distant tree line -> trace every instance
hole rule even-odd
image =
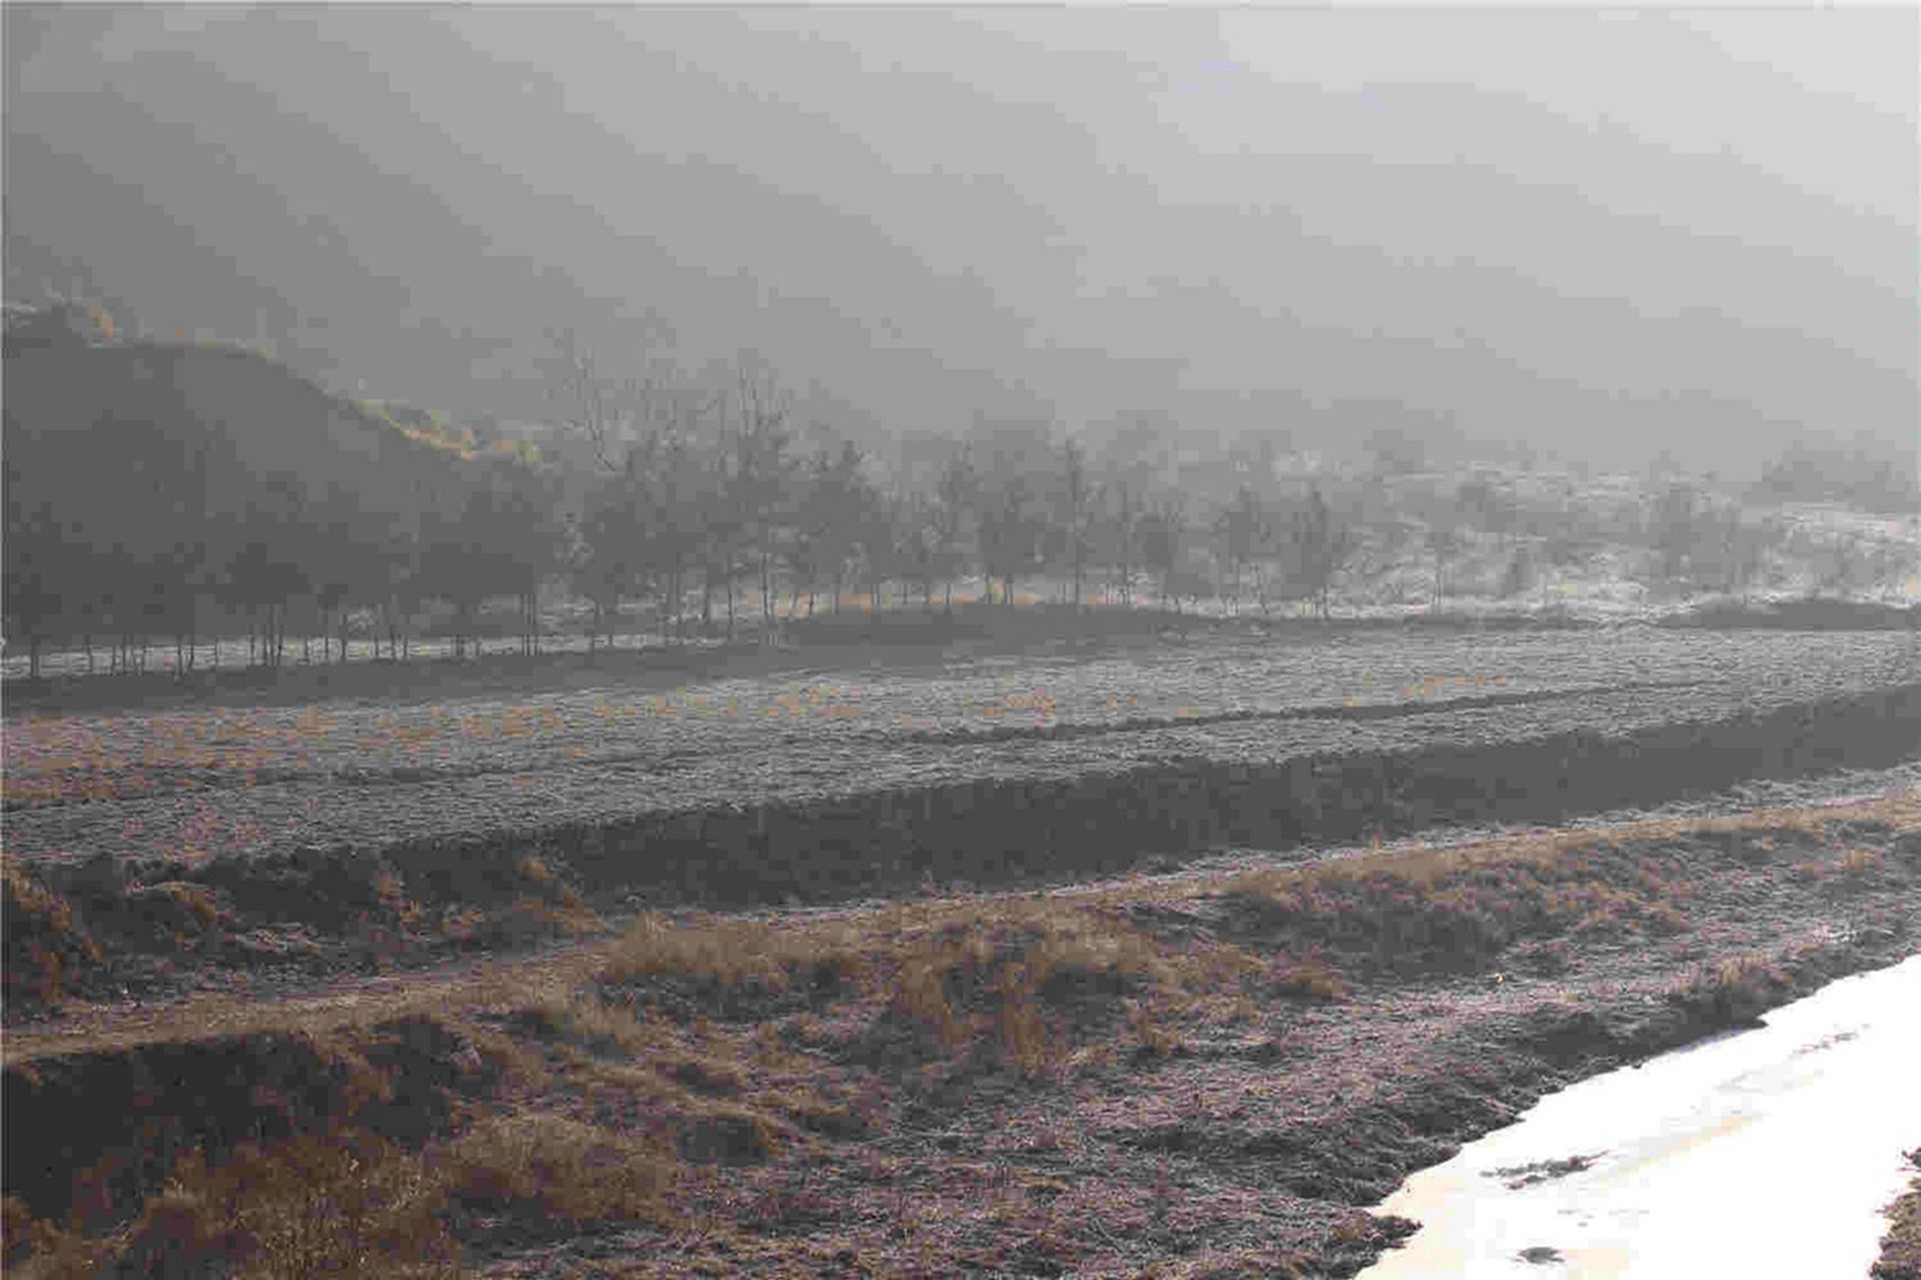
[[[1358,476],[1285,472],[1268,453],[1200,486],[1111,453],[1096,461],[1084,440],[1048,422],[983,422],[910,468],[798,423],[774,372],[744,357],[723,387],[665,375],[639,385],[605,378],[591,357],[566,343],[553,388],[572,450],[491,438],[424,413],[337,399],[272,362],[243,350],[116,342],[104,316],[70,307],[8,310],[4,472],[6,636],[36,658],[45,644],[81,645],[112,669],[143,669],[153,646],[173,642],[177,670],[190,671],[200,635],[247,635],[250,664],[280,667],[295,636],[304,660],[344,660],[350,634],[369,637],[376,655],[401,660],[430,609],[464,655],[488,605],[513,600],[523,652],[542,646],[542,597],[563,593],[591,609],[590,647],[612,639],[634,606],[651,607],[661,638],[776,633],[781,621],[840,608],[850,590],[872,605],[952,612],[957,582],[980,581],[985,600],[1008,607],[1043,579],[1061,603],[1153,604],[1176,613],[1213,599],[1236,611],[1290,606],[1326,618],[1341,583],[1424,562],[1434,603],[1454,592],[1466,561],[1499,564],[1497,593],[1518,596],[1548,572],[1628,541],[1643,547],[1649,576],[1694,591],[1747,591],[1793,536],[1698,485],[1677,482],[1614,508],[1593,494],[1525,501],[1498,472],[1452,481],[1423,473],[1417,441],[1391,430],[1366,442],[1374,469]],[[1889,567],[1835,555],[1822,583],[1844,589],[1885,576]]]
[[[1248,566],[1258,561],[1325,612],[1330,588],[1352,545],[1351,532],[1316,490],[1306,490],[1291,515],[1249,490],[1212,526],[1191,520],[1183,494],[1097,470],[1076,438],[1047,423],[985,423],[952,444],[924,475],[906,476],[847,441],[807,446],[772,375],[747,367],[727,394],[662,393],[656,386],[637,390],[639,408],[622,415],[607,409],[602,388],[585,375],[568,380],[576,403],[571,421],[591,438],[598,474],[586,492],[571,563],[572,582],[594,606],[597,627],[609,627],[627,602],[653,601],[664,636],[684,635],[694,600],[703,632],[737,632],[743,585],[754,591],[757,628],[770,632],[779,617],[811,616],[824,604],[837,611],[849,589],[880,606],[892,588],[895,606],[952,612],[956,582],[979,579],[987,601],[1012,606],[1023,583],[1047,576],[1077,608],[1102,598],[1131,605],[1151,584],[1164,608],[1216,593],[1220,582],[1206,571],[1236,556],[1236,600]]]
[[[251,664],[281,666],[294,636],[306,661],[344,660],[350,629],[398,659],[423,608],[440,605],[460,654],[490,601],[516,600],[524,651],[540,648],[542,589],[567,588],[592,605],[594,644],[614,631],[625,607],[651,603],[662,635],[772,633],[778,620],[838,607],[851,589],[872,601],[951,611],[957,580],[982,578],[989,600],[1012,605],[1026,580],[1063,574],[1077,603],[1100,596],[1133,604],[1151,589],[1165,608],[1250,584],[1263,602],[1289,594],[1326,613],[1332,584],[1353,545],[1351,531],[1312,488],[1289,507],[1248,487],[1210,525],[1182,494],[1095,470],[1074,438],[1047,424],[985,424],[916,484],[849,443],[805,445],[774,375],[747,361],[724,391],[611,388],[578,356],[564,390],[570,426],[592,443],[591,475],[572,474],[527,446],[483,439],[434,419],[337,400],[260,356],[237,350],[117,342],[65,312],[9,315],[5,466],[7,634],[35,655],[46,643],[81,644],[111,669],[141,669],[170,640],[179,671],[190,670],[202,635],[247,633]]]

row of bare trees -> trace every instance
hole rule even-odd
[[[600,375],[590,356],[570,350],[556,386],[568,431],[551,456],[342,402],[251,353],[116,342],[61,332],[9,344],[5,467],[7,636],[37,659],[44,644],[104,645],[108,669],[144,668],[154,642],[172,639],[177,669],[191,670],[202,637],[247,634],[250,663],[282,666],[292,637],[306,660],[344,660],[350,634],[399,659],[429,611],[463,654],[490,602],[516,600],[523,650],[540,649],[542,592],[590,601],[593,643],[616,630],[630,605],[651,605],[663,636],[778,631],[778,618],[814,614],[823,595],[836,610],[847,591],[952,611],[956,581],[984,578],[989,596],[1008,604],[1038,575],[1064,580],[1078,602],[1095,586],[1132,605],[1152,586],[1164,607],[1212,593],[1230,559],[1236,598],[1250,566],[1264,563],[1323,609],[1347,536],[1317,492],[1304,495],[1286,520],[1270,497],[1247,495],[1217,530],[1178,488],[1096,470],[1079,442],[1047,423],[983,424],[922,474],[911,474],[795,418],[792,401],[766,366],[745,358],[719,388],[668,377],[618,385]]]
[[[1198,487],[1108,453],[1097,463],[1082,439],[1048,422],[985,422],[918,462],[876,457],[798,416],[774,372],[750,357],[705,384],[670,373],[618,383],[569,342],[552,384],[565,429],[546,455],[514,442],[415,427],[365,406],[348,406],[269,362],[244,353],[126,344],[14,326],[10,316],[5,464],[7,638],[36,656],[44,643],[106,644],[109,667],[140,667],[155,638],[173,637],[179,669],[191,669],[198,635],[247,633],[251,661],[278,667],[294,635],[306,656],[344,659],[351,632],[397,660],[429,612],[463,653],[489,603],[516,600],[522,650],[541,648],[543,599],[563,593],[592,606],[592,645],[622,629],[636,604],[651,610],[662,636],[776,634],[781,621],[839,607],[846,594],[952,612],[957,582],[979,579],[989,599],[1009,605],[1041,579],[1078,608],[1091,599],[1180,610],[1208,598],[1267,611],[1285,601],[1325,617],[1344,572],[1366,574],[1425,552],[1438,601],[1456,564],[1476,546],[1512,552],[1516,583],[1530,564],[1571,560],[1588,548],[1639,539],[1658,578],[1705,590],[1744,590],[1787,536],[1698,487],[1676,484],[1654,494],[1629,527],[1599,527],[1595,503],[1576,500],[1560,513],[1525,508],[1507,484],[1483,474],[1426,495],[1388,474],[1337,491],[1254,464],[1231,489]],[[1835,579],[1883,573],[1845,560]]]
[[[1224,511],[1197,512],[1180,489],[1096,470],[1079,440],[1048,423],[980,423],[930,469],[908,475],[842,440],[806,444],[777,381],[764,367],[743,362],[727,390],[692,391],[664,379],[618,384],[599,376],[591,357],[568,344],[559,386],[568,424],[586,445],[596,476],[585,493],[570,565],[575,586],[594,606],[596,630],[610,630],[625,601],[654,598],[663,634],[684,634],[690,600],[697,595],[701,628],[735,632],[740,624],[738,586],[754,586],[761,631],[772,634],[783,589],[789,618],[812,613],[824,591],[837,609],[847,586],[856,586],[878,604],[888,585],[930,610],[952,610],[955,581],[979,577],[989,597],[1012,605],[1022,582],[1043,575],[1058,580],[1069,601],[1086,602],[1091,584],[1119,603],[1135,604],[1151,587],[1164,608],[1230,589],[1238,602],[1252,572],[1261,602],[1287,594],[1326,612],[1331,588],[1354,545],[1354,532],[1311,487],[1291,503],[1249,484]]]

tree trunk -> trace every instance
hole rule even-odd
[[[766,643],[771,639],[775,615],[773,593],[774,587],[771,557],[764,544],[765,540],[763,535],[763,548],[760,554],[758,570],[762,617],[762,642]]]

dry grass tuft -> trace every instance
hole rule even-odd
[[[20,866],[17,861],[0,851],[0,932],[4,937],[4,988],[7,1005],[57,1006],[65,996],[70,978],[78,971],[102,961],[103,953],[98,943],[76,924],[71,903]]]
[[[1266,986],[1280,994],[1327,1002],[1339,1001],[1348,995],[1349,989],[1343,977],[1316,954],[1298,959],[1284,954],[1278,954],[1272,958],[1264,975]]]
[[[1150,992],[1171,997],[1181,991],[1181,969],[1156,940],[1115,913],[1083,905],[1054,902],[1006,902],[952,911],[947,918],[907,932],[879,951],[877,984],[885,990],[894,1012],[927,1028],[943,1046],[956,1050],[984,1042],[993,1043],[1027,1075],[1059,1072],[1074,1056],[1076,1034],[1108,1019],[1127,995]]]
[[[412,929],[418,925],[423,913],[421,906],[407,896],[403,879],[390,869],[382,866],[376,873],[374,880],[375,894],[383,909],[401,929]]]
[[[1623,846],[1589,837],[1583,840],[1502,841],[1483,845],[1372,854],[1312,866],[1243,874],[1229,882],[1222,897],[1249,910],[1267,944],[1288,949],[1325,950],[1332,958],[1397,971],[1478,970],[1515,942],[1575,934],[1586,937],[1675,934],[1687,926],[1681,906],[1701,870],[1651,847]]]
[[[604,951],[597,976],[608,983],[658,976],[688,977],[723,987],[750,984],[784,991],[798,970],[829,969],[845,976],[857,971],[861,957],[861,939],[853,927],[830,925],[777,926],[760,921],[713,919],[679,923],[657,913],[645,913]]]
[[[609,926],[570,889],[562,888],[558,902],[547,902],[532,898],[521,898],[512,906],[515,912],[537,925],[556,930],[574,938],[606,933]]]
[[[152,887],[156,890],[163,892],[180,908],[204,928],[231,919],[230,914],[223,911],[215,895],[203,886],[176,880],[162,882]]]
[[[458,1255],[445,1221],[446,1189],[441,1178],[419,1158],[369,1133],[307,1135],[265,1150],[246,1148],[212,1168],[196,1152],[180,1164],[163,1192],[151,1200],[133,1228],[119,1265],[146,1273],[181,1274],[233,1266],[237,1275],[276,1279],[323,1275],[455,1275]]]
[[[1130,1001],[1127,1006],[1129,1026],[1138,1042],[1141,1051],[1151,1056],[1164,1057],[1178,1052],[1185,1042],[1181,1036],[1158,1019],[1148,1004],[1140,1001]]]
[[[1700,967],[1687,981],[1667,991],[1667,1000],[1694,1014],[1710,1018],[1717,1023],[1739,1024],[1747,1022],[1780,1002],[1780,996],[1794,986],[1793,978],[1782,965],[1764,956],[1734,956]]]
[[[1889,1228],[1882,1239],[1880,1257],[1870,1271],[1871,1280],[1921,1280],[1921,1177],[1917,1177],[1906,1192],[1886,1208]],[[1921,1146],[1909,1153],[1910,1164],[1921,1170]]]
[[[0,1261],[11,1261],[17,1249],[23,1246],[29,1238],[33,1222],[31,1211],[18,1196],[9,1195],[0,1200]]]
[[[220,1274],[290,1280],[316,1275],[447,1276],[459,1274],[459,1252],[450,1228],[460,1208],[485,1207],[570,1222],[643,1220],[668,1224],[667,1195],[682,1165],[671,1146],[542,1111],[486,1117],[453,1139],[413,1153],[362,1130],[305,1135],[266,1149],[246,1146],[215,1166],[195,1151],[186,1156],[129,1227],[97,1238],[33,1220],[15,1200],[7,1208],[7,1248],[27,1254],[16,1273],[28,1276],[94,1275],[103,1269],[136,1274]]]
[[[454,1141],[443,1155],[449,1187],[469,1201],[507,1208],[536,1208],[545,1215],[577,1222],[593,1220],[667,1220],[666,1198],[681,1165],[674,1148],[662,1141],[609,1130],[552,1112],[525,1112],[485,1118]]]
[[[1839,872],[1843,877],[1852,881],[1860,881],[1870,879],[1886,867],[1888,860],[1886,851],[1865,847],[1856,847],[1848,850],[1843,854],[1839,866]]]

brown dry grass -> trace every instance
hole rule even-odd
[[[176,880],[162,882],[154,886],[155,890],[163,891],[180,907],[204,926],[210,926],[222,921],[224,914],[214,894],[204,887]]]
[[[1745,859],[1775,860],[1779,840],[1791,846],[1834,841],[1856,826],[1871,825],[1891,834],[1921,830],[1921,798],[1900,793],[1847,806],[1770,810],[1711,820],[1661,819],[1624,824],[1599,832],[1554,832],[1445,847],[1376,849],[1334,862],[1242,873],[1221,886],[1224,897],[1257,905],[1272,938],[1297,937],[1351,960],[1398,967],[1480,966],[1524,938],[1661,935],[1685,930],[1687,903],[1701,870],[1678,850],[1703,842],[1739,852]],[[1863,880],[1886,868],[1885,852],[1855,847],[1807,863],[1807,874]]]
[[[549,957],[464,965],[447,972],[357,979],[322,994],[264,1001],[228,994],[199,995],[169,1005],[127,1009],[117,1005],[71,1006],[61,1022],[10,1031],[0,1045],[0,1064],[10,1068],[52,1055],[116,1053],[143,1046],[228,1036],[293,1035],[321,1043],[362,1033],[376,1024],[410,1016],[508,1009],[549,996],[563,1000],[588,977],[596,957],[584,950]]]
[[[1173,992],[1181,976],[1160,944],[1140,930],[1102,909],[1021,900],[957,911],[947,919],[910,928],[873,953],[877,986],[895,1012],[926,1027],[943,1045],[956,1050],[982,1040],[998,1044],[1009,1059],[1031,1075],[1059,1070],[1073,1050],[1071,1021],[1063,1006],[1101,1002],[1138,990]]]
[[[1266,981],[1276,992],[1324,1001],[1338,1001],[1348,994],[1348,985],[1341,975],[1317,956],[1297,959],[1280,953],[1269,963]]]
[[[669,1145],[551,1113],[534,1111],[485,1118],[452,1140],[412,1153],[363,1131],[303,1136],[268,1149],[246,1148],[213,1167],[195,1153],[178,1164],[167,1185],[128,1228],[96,1239],[44,1223],[23,1224],[8,1233],[31,1241],[32,1255],[18,1275],[91,1274],[103,1266],[175,1274],[232,1267],[235,1275],[263,1280],[300,1280],[313,1275],[418,1276],[458,1274],[459,1251],[449,1227],[455,1205],[500,1210],[571,1222],[622,1220],[668,1221],[665,1197],[681,1164]]]
[[[1758,955],[1744,955],[1724,958],[1701,966],[1687,979],[1669,990],[1667,996],[1670,1002],[1692,1012],[1708,1016],[1718,1023],[1738,1023],[1751,1018],[1780,1002],[1775,997],[1793,987],[1793,978],[1782,965],[1769,957]]]
[[[442,1154],[441,1174],[448,1186],[469,1200],[501,1207],[530,1207],[539,1213],[576,1222],[592,1220],[665,1220],[665,1196],[678,1173],[680,1162],[672,1147],[661,1141],[603,1128],[562,1114],[530,1111],[487,1117],[462,1134]]]
[[[824,966],[848,974],[858,969],[862,956],[862,930],[854,924],[833,923],[792,926],[715,917],[679,923],[657,913],[642,914],[602,955],[598,976],[606,983],[665,974],[700,979],[723,985],[760,984],[775,990],[784,989],[800,967]]]
[[[1921,1176],[1910,1184],[1910,1189],[1887,1207],[1888,1229],[1881,1242],[1881,1253],[1870,1274],[1873,1280],[1921,1280]],[[1921,1169],[1921,1146],[1910,1153],[1910,1163]]]
[[[10,1202],[9,1218],[20,1217],[25,1226],[9,1230],[9,1255],[16,1240],[26,1239],[31,1253],[9,1267],[10,1273],[37,1280],[102,1274],[230,1274],[248,1280],[291,1280],[322,1274],[357,1276],[449,1276],[458,1274],[458,1250],[446,1226],[446,1180],[421,1159],[367,1133],[303,1136],[268,1149],[247,1146],[213,1167],[196,1150],[180,1160],[163,1190],[148,1200],[136,1220],[109,1234],[92,1236],[31,1218]]]
[[[0,916],[4,916],[5,976],[4,985],[7,1001],[22,1000],[48,1006],[62,1003],[70,974],[78,966],[98,963],[104,956],[98,943],[76,925],[72,905],[65,897],[41,883],[4,852],[0,850]]]
[[[53,1053],[98,1052],[214,1035],[297,1034],[350,1068],[350,1090],[365,1103],[385,1087],[367,1047],[375,1026],[419,1014],[452,1028],[500,1073],[496,1095],[457,1113],[454,1131],[407,1152],[363,1134],[310,1135],[265,1152],[246,1150],[214,1167],[189,1159],[135,1221],[114,1236],[87,1239],[7,1209],[7,1247],[31,1240],[34,1274],[89,1273],[111,1254],[139,1263],[144,1248],[231,1258],[258,1275],[428,1273],[454,1265],[449,1224],[479,1210],[541,1220],[646,1222],[677,1231],[712,1162],[757,1166],[805,1158],[822,1132],[868,1131],[885,1123],[887,1087],[935,1072],[1010,1067],[1014,1075],[1058,1081],[1126,1052],[1176,1054],[1202,1022],[1259,1020],[1276,1000],[1341,1001],[1359,975],[1350,962],[1388,947],[1459,947],[1484,960],[1517,939],[1517,917],[1539,938],[1666,928],[1687,880],[1686,854],[1649,849],[1739,837],[1727,852],[1793,865],[1811,841],[1837,835],[1822,864],[1836,875],[1879,876],[1890,862],[1838,824],[1921,830],[1921,805],[1906,796],[1842,810],[1798,810],[1709,823],[1641,823],[1603,833],[1556,833],[1449,848],[1378,850],[1334,863],[1181,881],[1116,883],[1067,893],[915,902],[776,920],[645,914],[617,937],[542,960],[470,966],[445,976],[389,979],[320,997],[267,1003],[213,997],[138,1016],[81,1010],[66,1026],[10,1035],[4,1049],[10,1067]],[[1676,1004],[1737,1018],[1772,1001],[1788,976],[1762,956],[1709,964],[1670,991]],[[850,1046],[888,1026],[914,1033],[885,1040],[893,1059],[850,1058]],[[718,997],[743,991],[781,999],[775,1015]],[[1234,903],[1265,904],[1259,928],[1235,922]],[[789,1193],[766,1188],[747,1221]],[[522,878],[546,891],[540,868],[522,864]]]
[[[1672,889],[1652,868],[1631,888],[1531,876],[1530,868],[1579,870],[1588,852],[1624,844],[1746,833],[1760,850],[1778,833],[1826,839],[1836,824],[1878,823],[1894,833],[1921,830],[1921,798],[1906,792],[1843,807],[1764,810],[1729,819],[1652,819],[1595,832],[1546,832],[1452,847],[1379,850],[1330,863],[1244,873],[1223,879],[1146,886],[1122,883],[1040,898],[1013,896],[956,902],[909,902],[821,918],[776,922],[717,917],[674,920],[650,912],[612,941],[558,958],[463,967],[449,975],[416,975],[344,992],[263,1003],[223,996],[197,996],[161,1012],[75,1007],[59,1025],[15,1030],[0,1048],[7,1064],[53,1053],[110,1051],[143,1043],[225,1034],[300,1033],[444,1009],[514,1007],[550,991],[563,999],[583,982],[670,975],[725,985],[758,984],[777,991],[816,967],[859,980],[866,991],[898,989],[903,1007],[942,1026],[945,995],[936,1000],[931,978],[977,954],[958,939],[1026,933],[1040,946],[1032,960],[1009,957],[1032,978],[1073,963],[1096,971],[1122,969],[1164,983],[1170,969],[1183,984],[1207,975],[1167,946],[1151,946],[1101,910],[1154,901],[1179,904],[1234,894],[1336,912],[1342,896],[1372,884],[1455,911],[1480,900],[1492,911],[1511,909],[1499,893],[1461,878],[1480,868],[1511,884],[1534,879],[1549,917],[1592,930],[1643,905],[1663,920],[1655,895]],[[71,914],[42,887],[21,876],[18,893],[50,922],[71,924]],[[1320,958],[1330,980],[1305,994],[1337,993],[1340,976],[1331,956]],[[16,873],[10,861],[0,860],[12,894]]]
[[[270,1280],[328,1274],[372,1276],[455,1274],[457,1251],[445,1224],[445,1181],[421,1159],[369,1134],[305,1136],[267,1150],[249,1149],[213,1168],[197,1157],[185,1162],[135,1225],[129,1262],[161,1262],[161,1266],[236,1264],[239,1275]]]

